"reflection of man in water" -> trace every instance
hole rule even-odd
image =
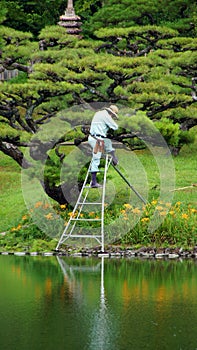
[[[97,183],[96,179],[96,175],[99,170],[100,160],[103,151],[112,154],[112,161],[114,165],[118,165],[118,160],[115,155],[115,151],[112,145],[111,140],[107,138],[107,133],[109,129],[117,130],[118,126],[114,120],[114,119],[118,119],[117,112],[118,114],[118,109],[116,105],[111,105],[110,107],[96,112],[93,118],[90,129],[90,133],[88,141],[92,148],[93,152],[92,160],[91,165],[91,170],[90,168],[92,178],[91,187],[94,188],[103,187]]]

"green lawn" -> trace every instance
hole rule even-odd
[[[17,224],[21,217],[22,213],[24,213],[26,209],[22,194],[21,187],[21,181],[20,177],[21,171],[20,167],[10,158],[3,155],[3,153],[0,153],[0,200],[1,204],[0,209],[0,233],[8,229]]]
[[[174,203],[180,201],[186,204],[186,205],[191,204],[197,206],[197,187],[193,187],[192,185],[197,183],[197,148],[195,145],[192,147],[183,147],[183,148],[178,157],[173,158],[175,173],[175,188],[176,190],[172,192],[173,196],[172,202]],[[154,167],[150,159],[150,155],[145,152],[140,152],[142,153],[138,155],[144,165],[146,169],[149,182],[150,189],[152,189],[150,192],[150,201],[153,197],[157,197],[159,193],[158,189],[159,185],[159,173]],[[184,187],[188,187],[189,188],[181,189]],[[155,186],[157,188],[154,190]]]

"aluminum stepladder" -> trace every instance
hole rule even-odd
[[[101,201],[97,202],[89,202],[88,197],[89,191],[95,189],[90,187],[90,183],[88,186],[87,184],[90,172],[91,162],[89,166],[83,185],[76,203],[74,208],[71,214],[68,222],[62,234],[56,247],[56,250],[59,250],[60,245],[64,243],[67,239],[72,238],[88,238],[95,239],[101,246],[101,251],[104,252],[104,219],[105,197],[105,193],[107,173],[110,163],[111,165],[112,159],[107,153],[105,156],[105,163],[103,180],[103,184],[99,191],[102,191],[102,196]],[[74,231],[77,227],[77,224],[84,222],[100,222],[100,234],[86,234],[74,233]],[[100,206],[101,212],[101,218],[85,218],[81,217],[82,211],[87,205],[91,206],[92,205]]]

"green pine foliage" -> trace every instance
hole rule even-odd
[[[167,0],[163,1],[153,0],[150,1],[126,0],[120,2],[115,0],[107,0],[99,10],[87,19],[83,26],[84,32],[89,35],[100,28],[126,28],[137,25],[142,26],[150,25],[163,26],[177,30],[181,35],[196,37],[196,14],[197,6],[195,0],[175,0],[171,1]]]

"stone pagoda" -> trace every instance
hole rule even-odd
[[[80,21],[81,18],[75,14],[75,12],[73,4],[73,0],[68,0],[67,5],[67,7],[64,15],[60,16],[60,21],[57,23],[61,26],[65,27],[67,33],[69,34],[78,35],[81,31],[81,29],[80,28],[82,23]]]

